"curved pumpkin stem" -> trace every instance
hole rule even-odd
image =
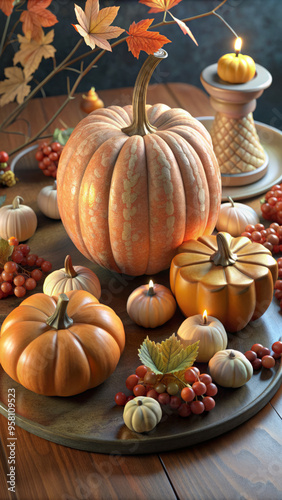
[[[235,207],[233,199],[229,196],[227,198],[230,203],[232,207]]]
[[[12,204],[12,208],[14,209],[18,209],[20,205],[21,202],[24,202],[24,199],[20,196],[16,196],[13,200]]]
[[[46,324],[47,324],[51,327],[57,330],[70,328],[69,327],[73,324],[73,319],[69,317],[66,311],[68,304],[69,300],[66,294],[63,293],[59,296],[56,308],[53,314],[48,318],[47,317]]]
[[[64,265],[65,269],[65,273],[70,277],[73,278],[77,276],[77,274],[72,264],[72,260],[70,255],[67,255],[65,259]]]
[[[144,63],[137,77],[134,88],[132,105],[133,107],[133,120],[130,126],[122,129],[123,132],[129,136],[138,135],[144,136],[145,135],[156,131],[156,128],[151,125],[148,119],[146,109],[146,100],[148,84],[155,69],[162,59],[166,58],[168,55],[166,51],[161,49],[154,54],[149,56]]]
[[[235,264],[238,256],[231,251],[229,242],[226,236],[228,234],[226,233],[221,233],[219,232],[216,236],[218,248],[218,250],[211,256],[210,260],[216,265],[220,265],[224,267]]]

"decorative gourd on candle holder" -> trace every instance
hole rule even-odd
[[[244,186],[260,179],[266,174],[268,166],[268,157],[261,144],[258,136],[253,118],[253,112],[256,107],[256,99],[262,95],[263,91],[271,85],[272,75],[262,66],[255,64],[255,73],[253,61],[250,57],[239,54],[241,48],[237,48],[236,53],[223,55],[218,64],[213,64],[205,68],[201,75],[201,81],[204,87],[210,95],[210,102],[216,113],[211,130],[211,135],[215,153],[219,163],[223,186]]]
[[[82,120],[71,135],[60,158],[57,179],[58,205],[62,221],[68,234],[81,253],[91,260],[110,270],[132,275],[154,274],[168,268],[179,246],[183,241],[213,232],[219,211],[221,198],[221,184],[219,166],[213,151],[210,135],[202,124],[183,109],[172,109],[163,104],[146,105],[146,92],[152,73],[161,60],[167,57],[167,53],[162,49],[147,58],[141,69],[136,81],[133,97],[133,105],[123,107],[113,106],[95,111]]]

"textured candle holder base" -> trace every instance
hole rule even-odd
[[[254,122],[252,113],[256,106],[256,100],[272,82],[271,74],[260,65],[256,65],[256,76],[251,80],[243,84],[230,84],[221,80],[217,73],[217,63],[205,68],[201,75],[201,81],[204,87],[210,95],[210,102],[216,113],[211,132],[214,150],[218,160],[222,177],[222,186],[242,186],[255,182],[264,176],[268,167],[268,158],[260,142]]]

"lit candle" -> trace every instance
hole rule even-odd
[[[159,284],[154,284],[152,280],[148,284],[140,286],[133,291],[128,298],[127,303],[127,313],[134,322],[146,328],[154,328],[163,324],[171,318],[175,312],[176,308],[176,302],[172,293],[167,287]]]
[[[208,315],[206,310],[201,314],[195,315],[187,318],[180,326],[177,332],[177,336],[183,346],[187,346],[199,341],[199,349],[197,359],[198,362],[208,362],[215,353],[226,348],[228,340],[224,326],[218,319]]]
[[[240,37],[237,37],[235,43],[235,53],[231,53],[223,55],[218,61],[217,72],[219,77],[226,82],[236,84],[241,83],[245,83],[250,80],[255,76],[256,70],[254,60],[250,56],[241,54],[242,40]]]

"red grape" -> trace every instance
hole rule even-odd
[[[262,357],[261,361],[264,368],[268,368],[269,369],[275,366],[275,359],[270,355],[266,355]]]
[[[146,366],[142,365],[141,365],[137,367],[135,371],[135,374],[139,377],[143,379],[148,370]],[[45,263],[47,262],[46,260]],[[42,264],[41,267],[42,269]],[[43,270],[44,272],[44,269]]]
[[[274,352],[274,353],[278,354],[282,354],[282,343],[281,341],[277,341],[272,344],[272,349]]]
[[[39,269],[35,269],[31,272],[31,276],[35,281],[39,281],[42,277],[42,273]]]
[[[201,395],[205,394],[207,389],[206,385],[202,382],[198,382],[200,381],[193,383],[192,388],[196,395]]]
[[[139,377],[135,374],[131,374],[133,375],[128,376],[126,380],[125,384],[127,388],[127,389],[132,390],[137,385],[139,381]]]
[[[185,403],[183,403],[178,409],[177,411],[180,416],[183,417],[188,417],[192,413],[189,405]]]
[[[256,352],[255,352],[251,350],[247,351],[246,351],[244,355],[245,355],[245,356],[250,362],[254,361],[257,357],[257,356]]]
[[[213,383],[207,385],[206,396],[215,396],[217,394],[218,390],[217,386]]]
[[[126,404],[127,400],[127,396],[122,392],[118,392],[115,396],[115,403],[120,406],[124,406]]]
[[[35,279],[31,278],[28,278],[25,283],[25,286],[27,290],[31,290],[35,289],[37,284]]]
[[[193,389],[190,387],[184,387],[181,392],[181,396],[182,398],[185,402],[189,402],[193,401],[195,397],[195,393]]]
[[[158,395],[158,400],[160,404],[167,405],[170,403],[170,395],[167,393],[165,392]]]
[[[215,400],[211,397],[208,396],[204,397],[202,401],[204,405],[206,411],[208,411],[212,410],[215,406]]]
[[[22,297],[26,294],[26,288],[22,286],[16,286],[14,289],[14,293],[17,297],[21,298]]]
[[[150,389],[147,393],[147,397],[150,397],[157,400],[159,395],[155,389]]]
[[[145,396],[146,394],[146,390],[144,386],[140,384],[138,384],[133,387],[133,392],[135,396]]]
[[[195,400],[197,401],[192,401],[191,405],[190,403],[191,412],[194,414],[200,414],[204,412],[205,410],[204,402],[200,401]]]

